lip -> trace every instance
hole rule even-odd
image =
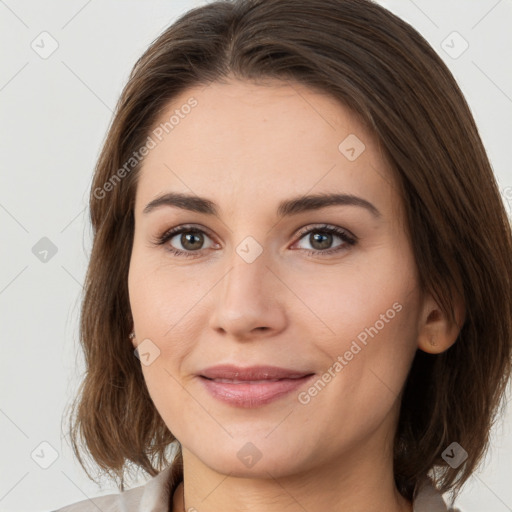
[[[247,408],[259,407],[274,401],[303,385],[315,375],[311,372],[270,366],[239,367],[232,365],[218,365],[201,371],[198,377],[210,394],[217,399],[235,406]]]

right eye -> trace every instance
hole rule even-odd
[[[199,255],[193,254],[198,252],[202,249],[206,239],[210,240],[212,244],[209,248],[214,248],[219,246],[219,244],[215,244],[203,230],[193,226],[177,226],[165,232],[157,238],[156,245],[162,245],[167,244],[167,248],[169,251],[177,256],[194,257]]]

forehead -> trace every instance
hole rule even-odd
[[[214,82],[207,86],[197,86],[184,91],[170,102],[155,124],[155,128],[162,127],[166,133],[162,136],[172,145],[173,141],[186,149],[201,151],[201,138],[211,143],[207,147],[209,155],[216,155],[216,142],[234,144],[230,151],[236,153],[236,147],[257,150],[260,155],[262,150],[275,151],[280,148],[284,151],[292,149],[296,155],[305,154],[309,148],[299,144],[307,139],[316,150],[319,145],[332,146],[333,141],[351,130],[370,143],[370,135],[354,113],[330,96],[310,89],[301,84],[274,80],[261,83],[233,80],[226,83]],[[173,118],[172,127],[164,124]],[[188,107],[193,102],[196,106]]]
[[[372,190],[385,194],[383,187],[392,185],[391,174],[382,155],[377,141],[354,113],[330,96],[296,83],[276,81],[269,81],[260,84],[234,80],[226,83],[216,82],[187,89],[169,103],[153,127],[151,134],[156,143],[144,160],[139,178],[137,196],[149,200],[165,188],[219,198],[230,190],[238,193],[279,197],[323,191],[372,195]]]

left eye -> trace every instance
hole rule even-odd
[[[355,245],[355,239],[344,230],[331,226],[323,226],[314,228],[302,233],[299,242],[303,240],[310,244],[311,248],[300,247],[310,253],[329,253],[338,251],[343,249],[345,245]],[[334,246],[332,246],[334,239],[338,238],[341,242]]]

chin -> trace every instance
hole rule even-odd
[[[241,478],[263,478],[287,476],[297,472],[298,468],[304,471],[307,461],[298,456],[305,447],[300,443],[295,447],[287,443],[282,439],[278,437],[272,440],[256,436],[242,438],[234,438],[225,443],[215,443],[215,447],[211,445],[196,448],[194,452],[195,456],[200,459],[202,463],[219,473]],[[267,430],[265,435],[269,435]]]

